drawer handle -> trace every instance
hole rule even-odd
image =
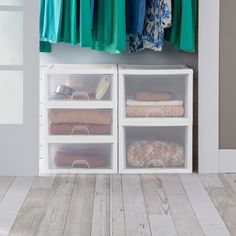
[[[74,132],[78,132],[82,131],[86,133],[88,136],[90,134],[89,129],[85,126],[77,126],[73,127],[73,128],[71,132],[71,135],[77,135],[75,134],[80,135],[77,133]]]
[[[88,170],[90,167],[88,161],[84,160],[77,160],[73,161],[73,162],[71,166],[71,168],[79,168],[80,165],[84,165],[87,166]]]
[[[72,99],[73,101],[74,97],[79,96],[85,96],[88,101],[90,100],[88,93],[85,91],[75,91],[71,97],[71,101]]]
[[[156,166],[165,167],[164,163],[162,163],[164,162],[158,159],[152,159],[148,161],[146,168],[149,168],[151,165]]]
[[[163,109],[159,108],[151,108],[153,109],[149,109],[147,113],[146,112],[145,117],[150,117],[148,116],[152,113],[156,113],[154,112],[158,113],[157,112],[162,114],[163,118],[165,116],[164,111]]]

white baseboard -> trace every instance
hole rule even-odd
[[[222,173],[236,173],[236,149],[232,149],[227,150],[225,149],[221,149],[219,152],[219,172]]]

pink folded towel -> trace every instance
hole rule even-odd
[[[111,124],[111,115],[109,111],[89,109],[52,109],[49,114],[49,120],[53,123],[57,124],[64,123],[73,123],[92,124],[100,124],[107,125]]]

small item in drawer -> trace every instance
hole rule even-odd
[[[176,143],[171,142],[157,141],[151,141],[143,140],[141,141],[136,141],[130,144],[128,148],[127,155],[127,163],[129,167],[144,168],[166,168],[179,167],[183,167],[185,162],[184,155],[184,147]]]
[[[57,167],[68,168],[103,168],[107,167],[108,161],[108,157],[106,153],[101,151],[102,150],[90,149],[70,150],[68,149],[58,148],[55,153],[55,163]]]
[[[53,135],[106,135],[110,134],[110,125],[106,125],[88,124],[83,124],[79,123],[77,124],[63,123],[61,124],[51,124],[50,127],[50,134]]]
[[[100,80],[97,86],[96,91],[96,98],[97,100],[101,100],[105,95],[110,85],[110,78],[106,77],[108,78],[104,78]]]
[[[128,117],[183,117],[184,115],[184,108],[183,101],[168,101],[154,102],[130,100],[127,101],[126,113]]]
[[[75,91],[73,88],[63,85],[57,85],[55,93],[57,94],[66,96],[71,97]]]
[[[171,94],[173,93],[167,92],[147,92],[141,91],[136,93],[135,98],[138,101],[168,101],[172,100],[173,95]]]

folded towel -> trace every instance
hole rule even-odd
[[[183,101],[179,100],[163,101],[141,101],[131,100],[127,100],[127,105],[130,106],[183,106]]]
[[[172,94],[169,92],[147,92],[139,91],[141,92],[137,92],[135,96],[135,99],[139,101],[167,101],[172,100]]]
[[[110,112],[105,110],[83,109],[51,109],[49,115],[49,120],[53,123],[57,124],[64,123],[73,123],[92,124],[100,124],[107,125],[111,124],[111,114]]]
[[[60,124],[53,124],[53,122],[50,126],[50,134],[53,135],[106,135],[110,134],[110,125],[106,125],[90,124],[83,124],[79,123],[75,124],[66,123]]]
[[[91,152],[91,150],[79,150],[75,153],[68,151],[58,149],[55,154],[55,163],[57,167],[70,168],[103,168],[107,167],[108,162],[108,158],[107,155],[103,155],[98,151]]]

